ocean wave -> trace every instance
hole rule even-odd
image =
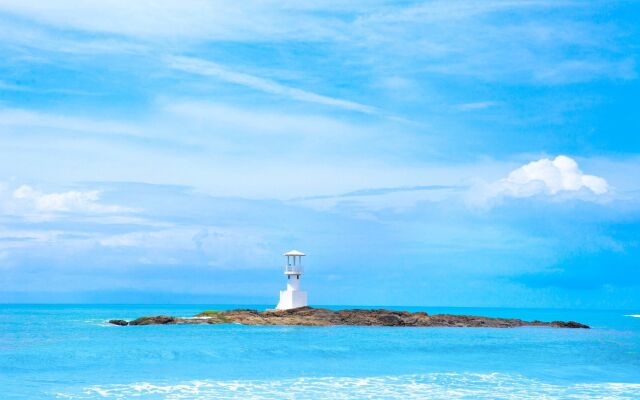
[[[70,322],[77,323],[86,324],[95,326],[106,327],[114,327],[114,325],[109,323],[108,320],[100,319],[87,319],[83,320],[73,320]]]
[[[183,382],[176,384],[167,384],[140,382],[127,384],[95,385],[84,388],[76,392],[62,392],[56,393],[57,398],[72,399],[130,399],[154,399],[161,398],[169,400],[198,399],[253,399],[257,400],[280,399],[317,399],[321,398],[342,399],[364,399],[373,398],[396,399],[509,399],[517,398],[522,399],[631,399],[640,398],[640,384],[622,383],[589,383],[562,385],[543,382],[518,375],[495,373],[485,374],[463,373],[435,373],[423,375],[409,375],[355,378],[345,377],[314,377],[293,379],[216,381],[206,380]]]
[[[640,314],[629,314],[627,315],[624,316],[631,317],[640,318]]]

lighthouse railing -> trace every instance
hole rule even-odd
[[[301,274],[305,271],[304,270],[303,266],[299,265],[285,265],[284,268],[284,273],[287,274]]]

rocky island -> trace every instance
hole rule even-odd
[[[142,317],[131,321],[121,320],[109,320],[110,324],[125,326],[152,325],[195,324],[220,324],[235,323],[247,325],[319,326],[382,326],[405,327],[476,327],[509,328],[528,326],[541,326],[561,328],[580,328],[589,329],[589,326],[573,321],[555,321],[549,322],[535,321],[524,321],[519,319],[443,314],[430,315],[424,312],[416,312],[396,311],[381,309],[356,309],[332,310],[321,308],[301,307],[296,309],[259,311],[250,309],[241,309],[218,311],[205,311],[193,317],[151,316]]]

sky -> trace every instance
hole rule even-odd
[[[293,248],[308,253],[302,284],[311,304],[595,308],[640,308],[640,23],[640,3],[631,1],[450,0],[444,1],[202,1],[196,0],[0,1],[0,302],[109,303],[209,303],[274,304],[285,284],[282,253]]]

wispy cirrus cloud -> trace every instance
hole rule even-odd
[[[74,116],[65,115],[61,113],[45,112],[36,110],[17,108],[4,108],[0,107],[0,128],[21,129],[27,129],[31,131],[35,131],[43,129],[49,132],[58,130],[64,132],[86,133],[110,135],[123,135],[135,137],[141,137],[146,134],[140,129],[130,124],[122,122],[97,118],[86,117],[74,115]]]
[[[481,102],[476,102],[464,103],[456,105],[455,108],[456,108],[463,111],[484,110],[485,109],[494,107],[498,105],[500,103],[493,101],[483,101]]]
[[[465,77],[491,82],[502,81],[540,85],[555,85],[606,79],[632,79],[636,76],[634,57],[619,49],[624,32],[612,25],[602,24],[583,18],[584,13],[597,15],[598,11],[585,9],[584,3],[572,1],[490,1],[476,2],[463,0],[459,1],[438,1],[410,3],[386,12],[373,12],[359,16],[355,25],[362,45],[371,50],[370,57],[380,63],[384,61],[411,71],[411,67],[440,76]],[[464,29],[458,28],[463,23]]]
[[[17,2],[0,0],[0,12],[24,18],[31,18],[41,24],[56,28],[132,37],[147,40],[177,39],[188,40],[267,40],[293,38],[313,38],[318,39],[335,34],[332,28],[341,23],[336,19],[326,19],[316,15],[316,11],[333,12],[354,11],[355,6],[346,6],[335,3],[323,5],[302,5],[297,2],[255,1],[242,2],[226,1],[213,2],[200,0],[168,0],[159,2],[144,0],[133,2],[118,0],[75,2],[67,0],[50,0],[44,6],[41,2],[28,0]]]
[[[380,196],[389,194],[407,192],[433,191],[444,190],[452,190],[464,188],[464,186],[434,185],[420,185],[416,186],[393,187],[379,188],[374,188],[362,189],[334,195],[319,195],[292,199],[295,201],[316,200],[344,198],[357,197]]]
[[[301,4],[294,2],[225,2],[213,3],[202,1],[129,2],[116,0],[83,3],[61,0],[49,1],[45,7],[38,1],[0,1],[0,15],[13,27],[0,32],[11,43],[44,48],[48,43],[54,51],[85,53],[111,53],[120,48],[124,53],[166,56],[202,43],[231,42],[260,43],[302,41],[330,45],[335,55],[323,55],[356,70],[388,70],[392,65],[395,72],[474,77],[492,81],[505,79],[539,85],[584,82],[604,78],[633,79],[636,75],[634,58],[617,43],[622,31],[614,26],[585,21],[584,15],[597,15],[598,10],[586,8],[583,2],[567,1],[412,1],[395,4],[384,2],[353,2],[348,5],[332,2]],[[371,107],[326,95],[301,92],[261,78],[244,74],[225,66],[221,64],[209,65],[209,72],[233,81],[271,92],[285,92],[308,101],[329,102],[365,112]],[[151,51],[160,42],[160,51]],[[466,29],[457,28],[462,20]],[[264,64],[259,59],[253,64]]]
[[[376,112],[376,108],[355,102],[323,95],[282,84],[272,80],[244,73],[239,72],[217,63],[194,58],[174,56],[167,58],[167,65],[171,68],[185,72],[198,75],[212,77],[231,83],[247,87],[255,90],[296,100],[340,108],[347,110],[370,114]]]

